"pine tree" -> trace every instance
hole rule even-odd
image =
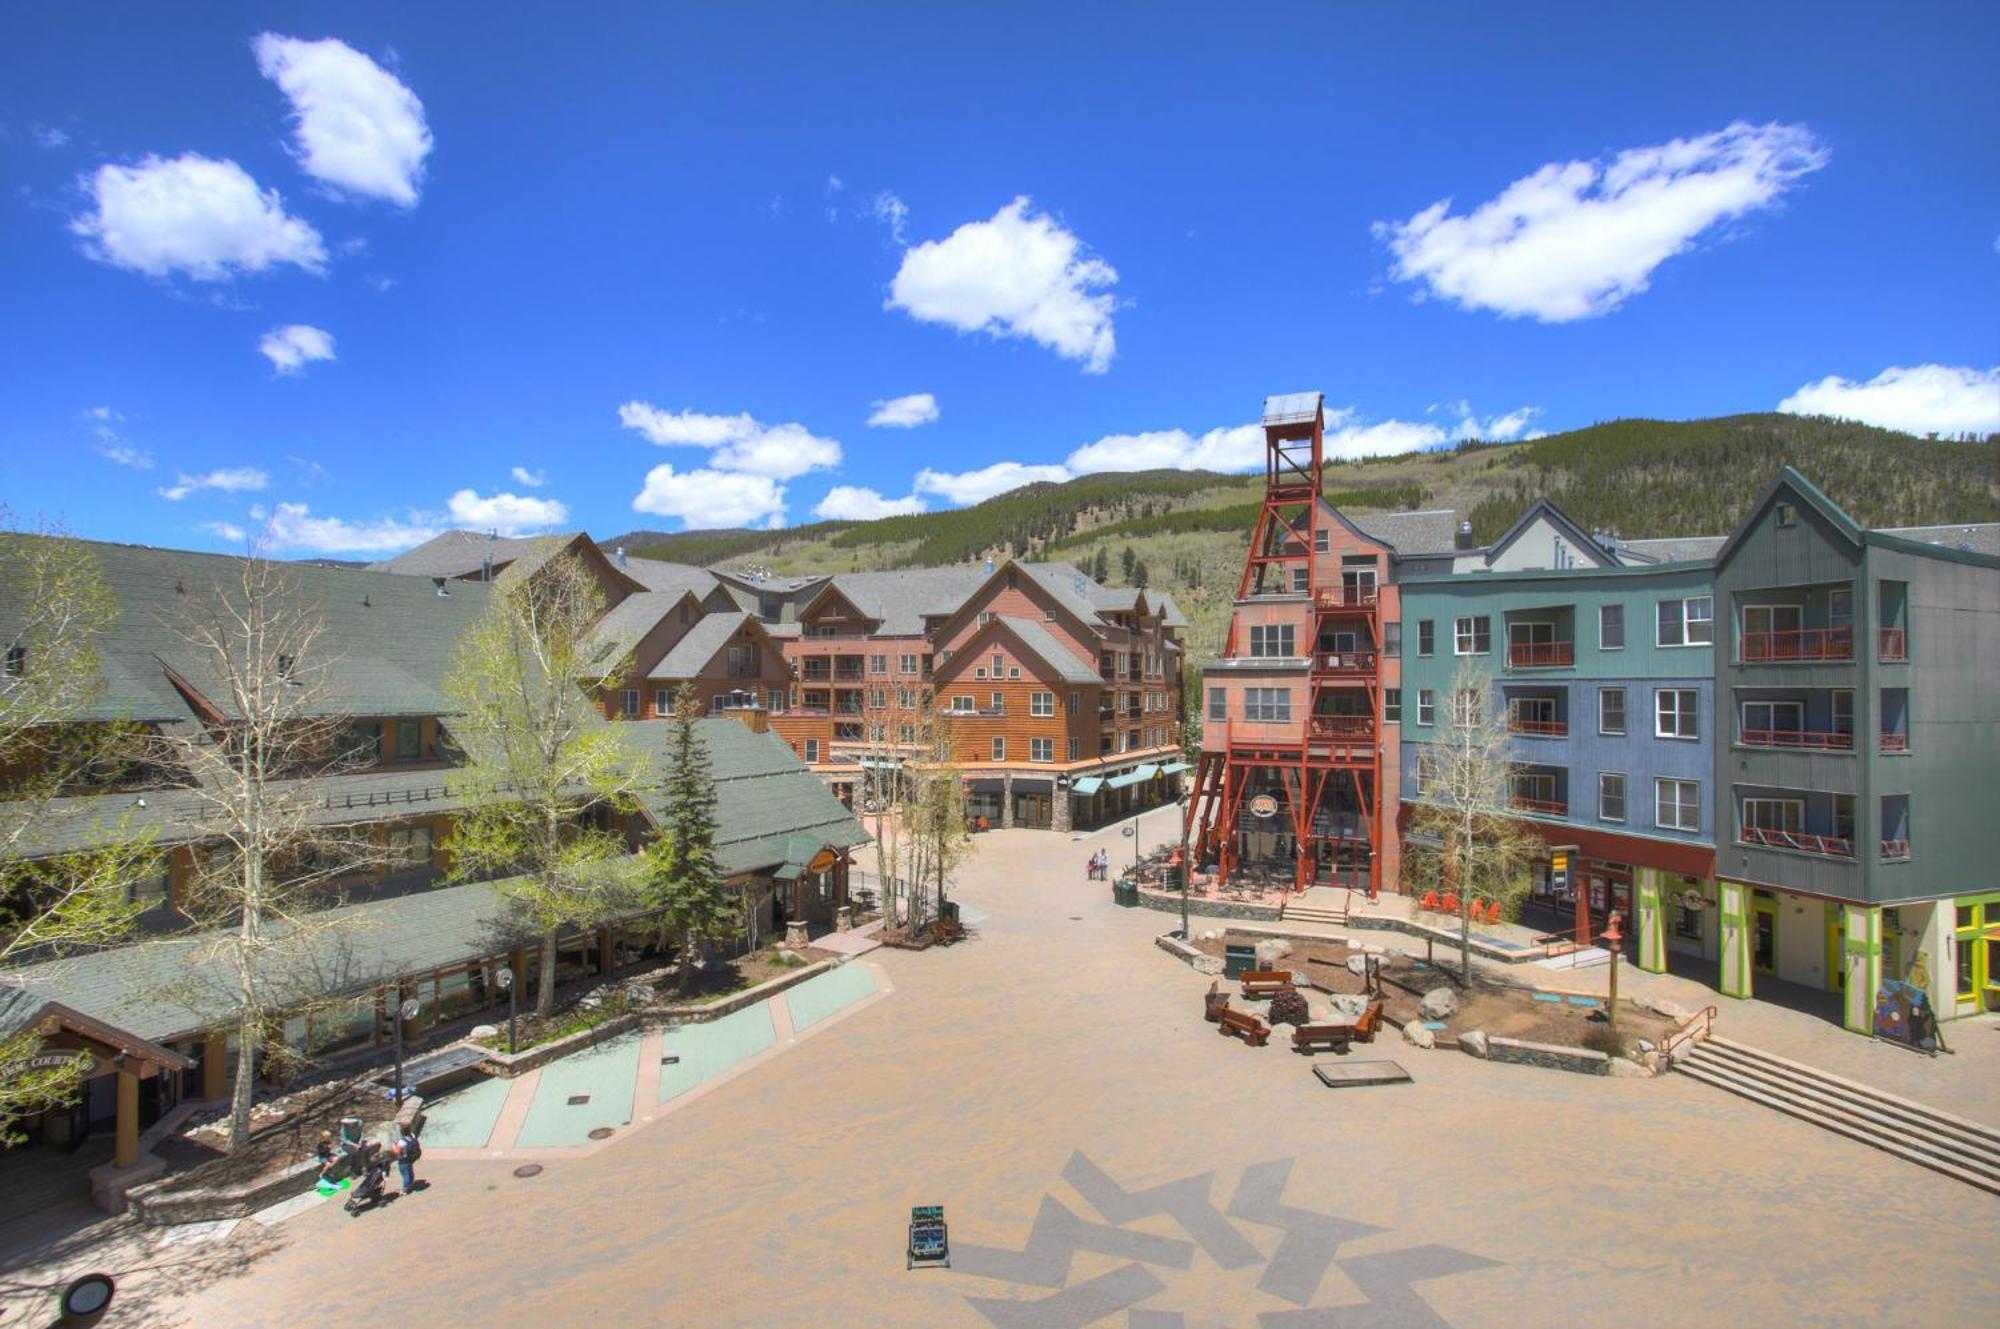
[[[713,842],[718,800],[706,747],[695,726],[702,707],[691,683],[683,681],[676,695],[665,782],[666,810],[659,836],[646,848],[653,899],[660,912],[662,930],[684,937],[679,983],[684,991],[692,981],[698,944],[728,941],[739,932],[740,912],[725,885]]]
[[[1097,550],[1092,565],[1091,574],[1094,580],[1102,584],[1108,581],[1109,575],[1109,560],[1108,549],[1101,545]]]
[[[1128,574],[1128,580],[1132,586],[1144,589],[1148,584],[1149,575],[1146,563],[1143,559],[1136,560]]]
[[[1128,545],[1123,547],[1120,557],[1121,569],[1125,581],[1130,584],[1137,558],[1134,549]]]

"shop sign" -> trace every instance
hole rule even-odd
[[[806,872],[814,876],[833,868],[839,856],[831,849],[823,849],[806,865]]]
[[[73,1065],[87,1070],[95,1061],[93,1054],[83,1049],[44,1052],[33,1055],[27,1060],[27,1070],[59,1070]]]
[[[1265,793],[1253,796],[1246,806],[1251,815],[1262,819],[1272,818],[1278,812],[1278,801],[1274,795]]]

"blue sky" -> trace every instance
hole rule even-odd
[[[791,523],[967,502],[1025,479],[1161,464],[1244,469],[1258,460],[1253,418],[1265,393],[1323,388],[1336,451],[1353,454],[1569,428],[1619,416],[1691,417],[1785,406],[1949,433],[2000,430],[2000,83],[2000,8],[1974,5],[1099,6],[12,5],[0,17],[0,456],[0,497],[19,522],[54,516],[86,536],[227,549],[261,533],[281,553],[379,556],[450,526],[629,528]]]

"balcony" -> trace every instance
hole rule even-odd
[[[1346,585],[1335,587],[1321,587],[1316,594],[1316,606],[1322,610],[1355,609],[1372,608],[1377,602],[1378,592],[1374,584],[1362,585]]]
[[[1854,744],[1852,732],[1799,730],[1793,729],[1745,729],[1740,732],[1739,741],[1743,746],[1831,751],[1852,751]]]
[[[1743,843],[1791,850],[1823,856],[1852,859],[1854,855],[1853,841],[1847,838],[1744,825],[1741,829],[1740,838]]]
[[[1909,749],[1909,739],[1907,733],[1895,732],[1884,732],[1879,735],[1879,751],[1883,753],[1907,753]]]
[[[1906,630],[1900,628],[1881,628],[1878,633],[1878,659],[1884,662],[1908,662]]]
[[[1511,642],[1508,648],[1508,667],[1515,669],[1568,668],[1574,666],[1574,644],[1569,641]]]
[[[1508,729],[1510,733],[1532,737],[1555,738],[1566,738],[1568,734],[1568,721],[1561,719],[1540,719],[1510,714],[1508,722]]]
[[[864,678],[862,663],[858,660],[854,661],[851,665],[843,660],[837,662],[833,677],[838,681],[851,682],[861,682]]]
[[[1568,805],[1565,801],[1514,795],[1509,798],[1509,806],[1514,809],[1535,816],[1565,818],[1568,814]]]
[[[1906,839],[1883,839],[1880,843],[1880,858],[1887,860],[1906,859],[1910,857],[1910,842]]]
[[[1767,663],[1845,661],[1853,659],[1853,630],[1847,626],[1774,631],[1744,631],[1739,638],[1742,663]]]
[[[1378,655],[1373,651],[1347,651],[1314,654],[1313,661],[1316,672],[1326,675],[1350,677],[1366,677],[1376,674]]]
[[[1370,739],[1374,733],[1374,718],[1368,715],[1315,715],[1310,718],[1309,732],[1311,737],[1318,739]]]
[[[832,680],[826,659],[808,658],[799,662],[801,666],[799,677],[804,682],[828,683]]]

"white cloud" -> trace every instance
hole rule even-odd
[[[297,483],[306,486],[313,486],[325,481],[329,475],[327,468],[317,461],[288,453],[284,459],[294,466],[297,472]]]
[[[916,514],[928,510],[925,501],[915,494],[893,500],[870,488],[841,485],[832,488],[814,510],[814,515],[822,519],[855,520],[865,521],[888,516]]]
[[[97,450],[100,455],[117,464],[138,470],[152,470],[155,461],[149,452],[124,442],[107,429],[100,429],[100,440]]]
[[[1371,423],[1363,422],[1352,409],[1328,411],[1322,452],[1328,460],[1350,460],[1364,457],[1394,455],[1433,448],[1447,441],[1447,433],[1436,424],[1392,419]]]
[[[767,426],[746,413],[730,416],[707,415],[692,411],[666,412],[646,402],[630,401],[619,407],[620,422],[657,445],[706,447],[712,450],[708,463],[713,470],[740,472],[785,481],[815,470],[832,468],[840,464],[843,453],[839,441],[817,436],[797,422]]]
[[[518,465],[511,468],[512,478],[518,483],[531,488],[538,488],[545,484],[547,479],[547,473],[545,469],[532,470]]]
[[[1029,198],[1018,197],[986,221],[965,223],[943,240],[927,241],[906,250],[884,307],[903,310],[920,321],[939,323],[967,332],[985,331],[995,336],[1030,338],[1065,358],[1081,361],[1087,373],[1104,373],[1116,352],[1113,327],[1114,297],[1102,290],[1119,280],[1116,271],[1101,259],[1087,256],[1082,242],[1050,216],[1031,212]],[[901,213],[895,214],[891,226],[900,232]]]
[[[259,491],[269,487],[269,475],[258,467],[246,467],[221,468],[199,475],[179,474],[176,484],[158,489],[159,496],[172,501],[178,501],[200,491],[211,490],[228,493]]]
[[[98,407],[87,408],[84,413],[87,418],[103,421],[120,421],[124,419],[123,414],[108,406],[96,406]]]
[[[443,528],[425,514],[411,512],[406,519],[388,517],[354,523],[340,518],[312,516],[306,504],[281,501],[266,518],[260,509],[252,509],[252,516],[264,521],[259,541],[271,552],[305,552],[325,554],[392,553],[419,544],[441,533]]]
[[[258,349],[272,364],[279,375],[297,374],[310,362],[335,361],[334,338],[329,332],[310,325],[294,324],[272,329],[259,340]]]
[[[647,473],[642,491],[632,501],[633,510],[681,519],[687,529],[706,529],[763,525],[768,527],[783,526],[785,487],[767,476],[702,469],[678,473],[671,464],[660,464]]]
[[[871,427],[911,428],[935,421],[940,417],[935,395],[928,393],[916,393],[889,399],[875,401],[867,424]]]
[[[1258,424],[1214,429],[1198,436],[1178,429],[1105,437],[1074,450],[1066,460],[1066,470],[1075,475],[1112,471],[1160,469],[1200,469],[1230,472],[1252,470],[1263,464],[1265,449],[1263,430]]]
[[[295,156],[304,171],[344,194],[383,199],[406,208],[415,206],[432,140],[421,102],[412,91],[371,59],[334,38],[309,41],[266,33],[255,38],[254,47],[260,73],[277,84],[291,102]]]
[[[871,203],[871,212],[874,218],[887,226],[895,243],[901,245],[906,243],[906,227],[909,210],[905,202],[892,192],[884,191],[877,193]]]
[[[105,164],[81,182],[92,198],[95,210],[72,219],[70,229],[84,239],[84,253],[101,262],[161,278],[178,271],[197,281],[218,281],[288,263],[314,273],[323,272],[327,254],[320,235],[306,222],[286,214],[277,191],[260,189],[254,179],[232,160],[217,161],[191,153],[170,160],[148,155],[136,166]]]
[[[561,501],[499,492],[489,497],[482,497],[469,487],[454,492],[447,501],[447,513],[452,524],[481,530],[494,529],[504,536],[514,536],[555,527],[568,520],[569,510]]]
[[[1826,165],[1831,153],[1804,125],[1737,123],[1712,134],[1619,152],[1612,160],[1550,162],[1464,215],[1452,215],[1449,197],[1401,222],[1377,222],[1373,229],[1394,255],[1391,277],[1420,284],[1425,294],[1471,308],[1559,323],[1606,314],[1647,287],[1653,270],[1721,222],[1773,206],[1799,178]]]
[[[1935,432],[1948,435],[2000,433],[2000,367],[1986,370],[1928,364],[1905,368],[1892,366],[1864,384],[1835,375],[1803,386],[1778,404],[1781,412],[1839,417],[1915,434]]]
[[[47,149],[59,149],[69,142],[68,132],[56,127],[36,125],[32,132],[34,140],[38,146]]]
[[[242,526],[226,521],[200,523],[200,528],[209,532],[226,542],[232,544],[244,544],[248,538],[248,533]]]
[[[976,470],[958,473],[946,473],[926,468],[918,473],[913,482],[914,491],[939,495],[954,505],[972,504],[1001,493],[1038,481],[1061,481],[1073,478],[1067,467],[1059,464],[1041,465],[1004,461]]]
[[[826,195],[831,196],[845,189],[845,182],[836,174],[829,174],[825,188]]]
[[[1450,433],[1450,439],[1501,442],[1541,436],[1540,431],[1530,431],[1529,426],[1542,412],[1542,407],[1524,406],[1504,414],[1481,419],[1467,399],[1428,407],[1426,414],[1457,417],[1457,423]]]

